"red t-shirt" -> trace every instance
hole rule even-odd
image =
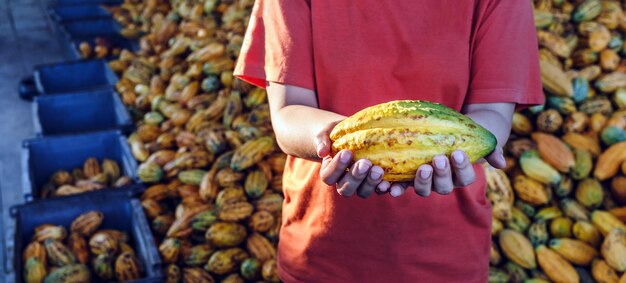
[[[234,75],[262,87],[271,81],[312,89],[317,92],[320,108],[348,116],[368,106],[397,99],[420,99],[442,103],[457,110],[470,103],[513,102],[521,106],[543,103],[543,97],[539,73],[536,35],[530,2],[511,0],[459,0],[392,1],[370,0],[349,1],[339,0],[257,0]],[[285,169],[283,185],[285,197],[278,260],[280,278],[287,282],[486,282],[489,264],[491,209],[485,194],[486,183],[481,166],[475,165],[478,177],[475,183],[446,196],[434,194],[425,199],[410,192],[399,198],[374,195],[367,199],[343,197],[318,179],[320,164],[290,156]]]

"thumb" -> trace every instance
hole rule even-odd
[[[503,155],[503,151],[502,148],[498,147],[495,151],[485,158],[488,163],[495,168],[500,169],[504,169],[506,166],[506,161]]]
[[[315,137],[314,143],[316,146],[316,152],[319,157],[322,158],[329,156],[331,152],[330,143],[331,145],[329,137],[325,134],[320,134]]]

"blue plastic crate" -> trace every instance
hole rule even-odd
[[[132,121],[126,108],[123,104],[118,94],[112,89],[97,90],[58,95],[40,96],[36,97],[33,106],[33,117],[35,132],[38,136],[45,136],[67,134],[73,134],[105,130],[118,129],[125,133],[129,133],[132,128]]]
[[[115,35],[120,34],[122,28],[120,24],[114,20],[110,18],[106,18],[102,19],[90,19],[71,21],[66,21],[61,24],[61,28],[64,34],[67,39],[72,40],[79,38],[83,38],[101,36]]]
[[[139,42],[134,40],[127,39],[120,35],[107,35],[103,36],[80,38],[76,38],[68,42],[68,53],[70,58],[78,60],[82,58],[80,52],[79,45],[83,42],[87,42],[94,48],[96,40],[99,37],[109,42],[112,47],[116,47],[122,49],[126,49],[135,52],[140,50]],[[110,54],[104,59],[109,60],[115,59],[119,56],[114,56]]]
[[[100,5],[96,3],[92,4],[91,3],[86,5],[66,6],[59,6],[51,8],[49,10],[50,17],[57,23],[68,21],[83,20],[87,19],[104,18],[111,18],[112,16],[110,12]]]
[[[123,231],[127,233],[143,270],[143,279],[132,282],[163,282],[163,275],[161,269],[160,258],[147,221],[139,200],[131,198],[127,193],[122,192],[108,193],[105,197],[92,195],[80,195],[59,199],[52,199],[40,202],[27,204],[12,208],[11,212],[16,222],[15,230],[13,258],[12,262],[15,273],[16,282],[22,282],[23,270],[22,252],[34,234],[34,228],[43,224],[63,225],[69,231],[72,221],[81,214],[89,211],[96,210],[104,213],[104,220],[100,229],[114,229]],[[97,282],[96,277],[92,274],[92,282]]]
[[[82,168],[85,160],[90,157],[96,158],[101,162],[104,158],[114,160],[119,164],[121,173],[132,178],[137,182],[137,163],[132,155],[126,139],[119,131],[104,131],[78,135],[74,135],[39,138],[24,141],[22,152],[23,191],[24,197],[27,202],[38,200],[42,186],[48,182],[52,174],[59,170],[71,170],[75,168]],[[109,191],[117,189],[104,189],[99,191]]]
[[[105,88],[109,88],[113,86],[117,83],[118,79],[114,72],[110,68],[105,60],[79,60],[60,63],[43,65],[36,67],[34,74],[34,83],[38,94],[54,94]]]

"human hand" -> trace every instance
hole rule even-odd
[[[349,197],[356,193],[359,197],[368,198],[374,191],[388,191],[390,186],[389,182],[383,180],[384,170],[378,166],[374,166],[368,159],[360,159],[353,163],[353,153],[348,150],[342,150],[333,157],[330,156],[331,150],[331,142],[328,135],[334,126],[334,123],[322,130],[315,138],[316,150],[319,157],[323,159],[320,171],[320,177],[323,182],[330,186],[336,185],[337,192],[342,196]]]
[[[465,152],[458,150],[452,153],[449,158],[444,155],[438,155],[434,157],[432,163],[421,165],[418,169],[413,183],[394,183],[389,186],[389,193],[394,197],[398,197],[404,194],[409,187],[413,187],[415,193],[423,197],[427,197],[433,192],[443,195],[449,194],[455,189],[465,187],[472,184],[475,180],[476,175],[467,155]],[[485,160],[494,167],[503,169],[506,165],[501,148],[497,148],[494,152],[487,156]]]

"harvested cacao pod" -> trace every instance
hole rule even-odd
[[[103,213],[96,211],[91,211],[86,213],[82,214],[73,221],[71,225],[71,231],[78,233],[84,236],[90,236],[99,228],[103,221],[104,217]]]
[[[389,181],[407,181],[412,180],[418,167],[423,164],[431,162],[433,157],[438,154],[444,154],[449,155],[453,150],[460,149],[465,151],[473,162],[492,152],[495,147],[495,136],[468,118],[449,108],[439,104],[421,101],[395,101],[366,108],[337,124],[330,134],[333,155],[344,149],[350,149],[354,155],[353,160],[364,158],[368,159],[385,170],[385,178]],[[441,142],[433,143],[432,139],[424,131],[425,127],[429,129],[429,134],[439,135],[448,141],[445,146]],[[432,149],[427,151],[411,152],[415,147]],[[386,139],[397,136],[396,142],[388,143]],[[377,154],[377,151],[385,151],[384,155]],[[403,125],[412,125],[409,128]],[[369,142],[362,143],[363,139]]]

